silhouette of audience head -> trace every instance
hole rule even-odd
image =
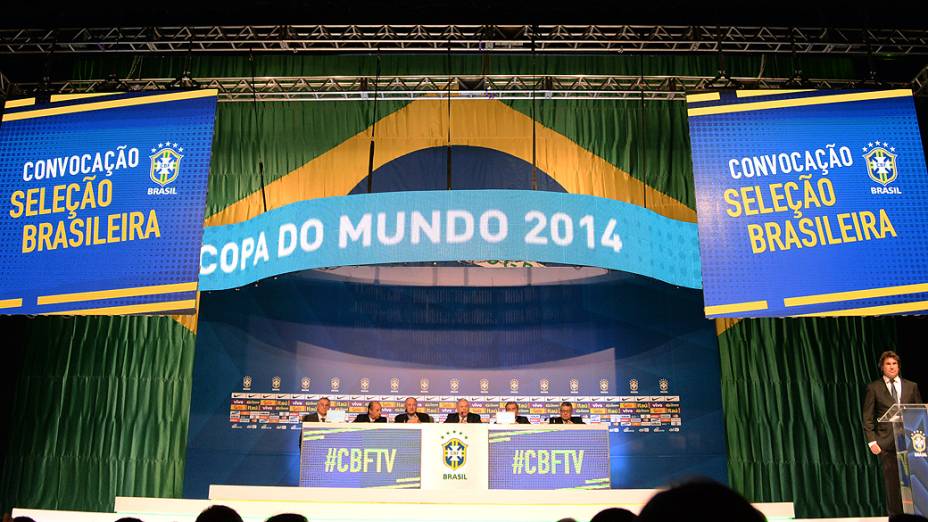
[[[637,516],[629,510],[621,508],[608,508],[599,512],[592,518],[590,522],[631,522],[637,520]]]
[[[213,505],[202,511],[196,519],[196,522],[243,522],[242,518],[236,511],[229,507],[221,505]]]
[[[290,513],[281,514],[275,515],[267,519],[266,522],[308,522],[308,519],[302,515]]]
[[[763,522],[766,518],[743,497],[728,487],[710,480],[694,480],[671,488],[652,497],[640,512],[638,520],[644,522],[679,520],[736,520],[740,522]]]

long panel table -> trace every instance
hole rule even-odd
[[[463,489],[471,490],[504,489],[609,489],[610,479],[608,425],[398,424],[335,423],[302,423],[300,485],[307,487],[419,489],[430,490]]]

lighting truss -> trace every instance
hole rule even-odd
[[[0,29],[0,54],[96,53],[259,52],[297,53],[346,52],[450,52],[645,53],[683,52],[856,54],[928,55],[928,29],[876,29],[748,26],[603,25],[240,25],[236,26],[190,26],[33,29]]]
[[[860,81],[844,79],[811,79],[800,81],[789,78],[779,78],[682,76],[560,75],[498,75],[476,76],[442,75],[421,75],[417,76],[384,76],[376,78],[357,76],[336,76],[216,77],[191,79],[199,88],[216,88],[219,92],[219,100],[225,102],[289,101],[388,100],[441,99],[498,99],[505,100],[528,99],[619,99],[684,100],[686,92],[725,88],[774,89],[786,88],[835,89],[865,87]],[[106,92],[111,90],[114,84],[127,91],[152,91],[176,88],[176,78],[109,79],[55,81],[48,86],[51,91],[63,94]],[[909,88],[913,84],[906,82],[881,84],[887,88]],[[37,88],[38,84],[18,84],[20,91],[31,92]]]
[[[928,96],[928,66],[925,66],[916,76],[913,80],[912,85],[913,90],[916,96]]]
[[[0,103],[7,99],[13,97],[16,91],[16,85],[14,84],[0,71]]]

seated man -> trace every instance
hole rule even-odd
[[[301,418],[302,422],[326,422],[326,417],[330,407],[330,400],[326,397],[322,397],[317,401],[316,412],[306,415]]]
[[[549,419],[549,424],[585,424],[580,416],[572,416],[573,408],[572,404],[566,401],[561,403],[560,408],[560,415],[557,417],[553,417]]]
[[[381,415],[382,405],[377,401],[373,401],[368,404],[366,414],[360,414],[355,418],[354,422],[363,422],[386,423],[387,419]]]
[[[513,412],[515,417],[515,422],[518,424],[530,424],[530,421],[524,416],[519,416],[519,407],[517,403],[512,401],[510,401],[505,404],[505,411],[509,412]]]
[[[330,407],[330,400],[326,397],[322,397],[317,401],[316,408],[316,412],[310,414],[304,415],[301,419],[302,422],[326,422],[326,417]],[[298,447],[302,447],[302,435],[298,439]]]
[[[457,401],[456,406],[457,412],[449,414],[446,418],[445,423],[480,423],[482,422],[479,414],[473,413],[470,412],[470,406],[468,400],[462,398]]]
[[[405,412],[396,416],[393,422],[400,423],[429,423],[433,422],[432,418],[428,415],[423,413],[417,412],[417,400],[413,397],[408,397],[405,401],[404,405],[405,407]]]

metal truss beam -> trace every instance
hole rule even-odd
[[[913,90],[916,96],[928,96],[928,66],[925,66],[916,76],[913,80],[912,85]]]
[[[279,25],[260,26],[243,25],[239,26],[207,26],[17,29],[0,29],[0,54],[94,53],[263,52],[291,53],[350,52],[468,52],[635,53],[693,52],[760,53],[928,55],[928,29],[880,29],[746,26],[596,25]]]
[[[16,85],[14,84],[0,71],[0,103],[11,97],[15,93]]]
[[[486,76],[427,75],[423,76],[395,76],[374,78],[357,76],[261,77],[168,78],[75,80],[53,83],[47,87],[50,91],[65,94],[122,91],[147,91],[186,87],[214,88],[219,90],[220,102],[370,100],[375,98],[384,100],[445,99],[449,98],[462,99],[621,99],[684,100],[686,92],[724,88],[773,89],[786,88],[811,88],[824,89],[874,87],[858,81],[843,79],[811,79],[800,81],[788,78],[725,78],[702,76],[537,75],[490,75]],[[882,87],[907,88],[913,86],[910,82],[883,83]],[[36,84],[18,84],[24,92],[32,92],[40,86]]]

